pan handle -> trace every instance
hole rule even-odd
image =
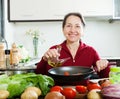
[[[117,65],[117,62],[109,62],[108,65],[109,66],[113,65]]]

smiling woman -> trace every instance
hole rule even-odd
[[[50,71],[52,67],[49,63],[49,60],[59,59],[63,59],[69,57],[70,57],[70,59],[63,63],[60,67],[60,68],[64,68],[64,69],[65,71],[59,69],[57,70],[61,70],[55,73],[56,72],[52,72],[51,75],[56,78],[59,78],[56,80],[60,80],[59,76],[63,80],[59,82],[69,81],[67,84],[72,81],[75,80],[73,81],[81,80],[79,84],[86,84],[88,79],[89,79],[94,70],[93,70],[94,68],[92,67],[96,67],[98,70],[99,71],[95,74],[98,74],[100,78],[105,77],[107,77],[109,72],[108,61],[105,59],[101,59],[97,51],[93,47],[86,44],[82,41],[82,36],[84,35],[84,31],[85,23],[84,18],[80,13],[74,12],[72,12],[65,15],[62,25],[62,31],[65,38],[65,40],[59,44],[54,45],[49,48],[44,54],[43,57],[39,63],[37,64],[36,73],[49,74],[48,71]],[[65,76],[64,73],[65,72],[69,72],[70,74],[69,76]],[[58,45],[62,47],[61,48],[60,53],[58,50]],[[75,66],[77,66],[77,68],[75,71]],[[58,67],[54,68],[53,69],[53,70],[57,68]],[[66,68],[68,69],[65,70],[65,67]],[[71,68],[68,67],[71,66]],[[70,69],[71,71],[71,72],[69,71]],[[57,77],[54,76],[58,75],[57,76]],[[83,80],[84,82],[84,83],[82,82]],[[60,72],[62,71],[63,73]],[[85,68],[82,68],[83,67]],[[83,69],[80,69],[81,68]]]

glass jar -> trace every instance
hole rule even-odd
[[[120,84],[120,67],[118,67],[114,66],[110,68],[109,79],[110,77],[110,82],[113,84]]]

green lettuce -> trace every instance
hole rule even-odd
[[[12,76],[8,76],[4,75],[1,77],[0,78],[0,89],[4,89],[3,88],[8,90],[10,94],[8,98],[9,99],[14,99],[15,97],[19,97],[28,86],[35,86],[41,89],[42,93],[42,96],[44,96],[48,93],[50,89],[54,84],[54,80],[50,77],[46,75],[32,73],[29,73],[25,74],[17,74]]]

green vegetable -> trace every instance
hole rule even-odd
[[[39,82],[40,80],[39,85],[43,95],[46,95],[50,89],[50,86],[53,86],[53,82],[54,83],[52,78],[48,76],[44,75],[45,76],[40,75],[38,78]]]
[[[21,58],[20,61],[20,63],[26,63],[30,61],[31,59],[30,55],[29,57],[29,52],[27,51],[25,47],[22,46],[24,45],[20,45],[18,46],[19,52],[19,54]]]
[[[8,84],[8,83],[10,80],[7,75],[1,75],[0,78],[0,89],[3,90],[7,90]]]
[[[0,76],[0,89],[4,89],[3,88],[8,90],[10,93],[10,97],[9,95],[8,99],[14,99],[15,97],[19,97],[28,86],[35,86],[41,89],[43,97],[44,96],[45,96],[53,85],[54,85],[54,80],[50,77],[46,75],[32,73],[28,73],[26,74],[17,74],[12,76],[8,76],[4,75]]]

